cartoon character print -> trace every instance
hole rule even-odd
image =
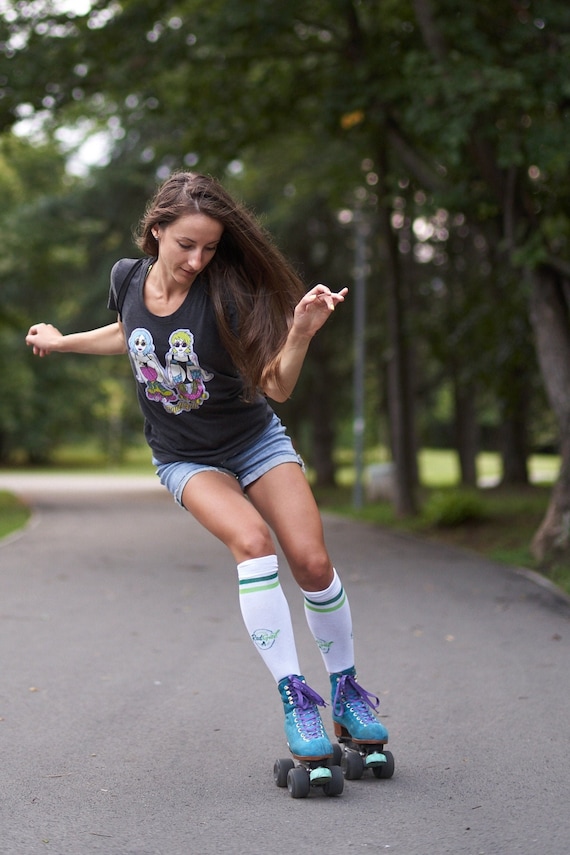
[[[138,382],[145,384],[145,394],[148,400],[162,403],[166,411],[175,415],[197,409],[210,397],[204,385],[215,376],[201,368],[193,348],[194,338],[190,330],[176,330],[169,338],[170,348],[166,355],[166,367],[162,366],[156,354],[152,335],[146,328],[135,328],[128,338],[128,348]]]
[[[170,348],[166,355],[166,373],[169,383],[178,392],[178,400],[166,407],[168,411],[177,413],[197,409],[209,398],[209,394],[206,390],[205,383],[212,379],[214,375],[202,369],[194,349],[194,336],[188,329],[179,329],[172,333],[169,338]]]
[[[167,386],[163,368],[155,353],[155,348],[153,338],[150,332],[143,328],[135,328],[128,339],[128,348],[130,357],[134,366],[136,379],[146,385],[145,393],[147,398],[152,401],[158,401],[165,404],[176,398],[176,392]]]

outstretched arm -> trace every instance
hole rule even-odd
[[[31,326],[26,338],[26,344],[32,347],[34,355],[43,357],[53,352],[68,353],[76,353],[96,355],[112,355],[126,353],[126,345],[121,322],[118,321],[112,324],[89,331],[64,335],[52,324],[40,323]]]
[[[349,288],[344,288],[337,293],[331,292],[327,286],[320,284],[309,291],[296,306],[293,321],[285,344],[274,363],[267,369],[262,380],[262,391],[275,401],[282,402],[289,398],[298,380],[311,339],[324,324],[334,310],[337,304],[344,301]]]

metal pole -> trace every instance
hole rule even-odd
[[[356,207],[354,213],[355,254],[354,263],[355,296],[354,301],[354,374],[353,378],[354,398],[354,411],[353,432],[355,477],[353,493],[353,507],[358,510],[363,506],[364,445],[365,415],[365,342],[366,298],[366,242],[367,228],[360,208]]]

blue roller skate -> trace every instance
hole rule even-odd
[[[342,672],[330,674],[333,720],[335,733],[340,744],[340,751],[336,747],[335,760],[340,761],[346,779],[359,779],[367,769],[371,769],[376,778],[391,778],[394,771],[394,759],[392,753],[383,749],[388,740],[388,731],[375,715],[379,705],[379,698],[366,690],[357,683],[355,669],[351,668]]]
[[[303,798],[308,795],[311,787],[321,787],[327,796],[338,795],[342,792],[344,783],[343,775],[339,765],[334,763],[334,750],[323,726],[318,707],[326,705],[324,699],[308,686],[302,676],[291,675],[281,680],[278,686],[285,710],[285,732],[289,749],[297,763],[289,758],[276,761],[274,767],[274,778],[277,786],[287,787],[292,798]]]

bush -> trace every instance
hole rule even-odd
[[[481,496],[476,491],[460,490],[451,490],[447,491],[437,491],[432,494],[423,507],[422,514],[425,520],[433,526],[449,528],[457,527],[465,523],[483,520],[486,516],[485,504]]]

